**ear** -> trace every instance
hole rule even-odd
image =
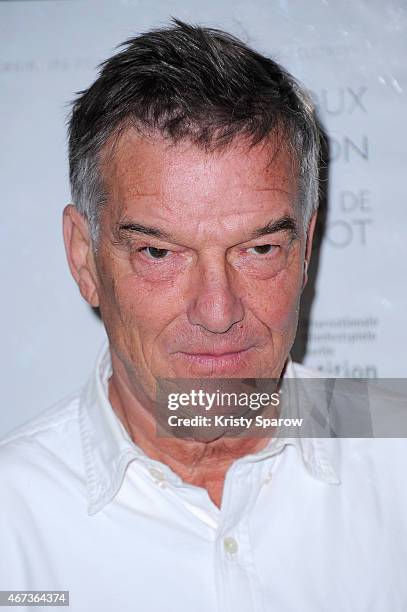
[[[97,277],[92,248],[92,244],[87,221],[74,205],[71,204],[66,206],[63,212],[63,233],[66,253],[69,267],[73,277],[77,283],[82,297],[93,307],[99,307],[99,301],[97,287]]]
[[[311,257],[312,251],[312,247],[314,232],[316,224],[317,215],[317,211],[315,211],[312,216],[309,222],[308,227],[307,233],[306,240],[305,254],[304,263],[303,284],[302,289],[304,289],[307,283],[308,279],[308,270],[309,264]]]

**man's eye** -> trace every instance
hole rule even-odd
[[[270,244],[266,244],[264,245],[260,245],[253,247],[249,248],[248,251],[257,255],[265,255],[270,254],[275,247],[273,247],[275,246]]]
[[[170,251],[166,249],[162,249],[154,247],[145,247],[141,249],[140,250],[140,251],[145,253],[149,258],[154,259],[164,259]]]

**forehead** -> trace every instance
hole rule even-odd
[[[286,148],[278,145],[272,140],[250,148],[244,140],[236,140],[224,149],[208,152],[187,140],[175,144],[159,135],[146,137],[129,128],[118,138],[105,156],[102,173],[110,213],[114,216],[131,216],[138,212],[162,217],[192,214],[209,220],[212,216],[246,214],[279,205],[293,209],[297,199],[297,173],[296,166]]]

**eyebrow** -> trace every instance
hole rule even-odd
[[[268,223],[252,231],[249,239],[255,239],[267,235],[279,232],[287,232],[291,234],[292,240],[298,237],[297,225],[295,219],[289,215]],[[176,242],[175,238],[170,234],[155,227],[147,226],[137,223],[125,223],[127,222],[118,224],[118,228],[119,232],[128,232],[141,234],[149,236],[153,236],[160,239]]]
[[[252,232],[251,237],[253,239],[261,237],[266,235],[275,233],[280,232],[287,232],[291,234],[292,239],[298,238],[298,231],[296,222],[294,218],[288,215],[279,219],[270,222],[264,226],[256,229]]]
[[[173,237],[169,234],[157,228],[153,227],[145,226],[141,224],[135,223],[119,223],[118,226],[118,230],[123,232],[132,232],[141,234],[149,236],[152,236],[165,240],[173,241]]]

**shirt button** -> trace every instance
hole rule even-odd
[[[154,479],[159,486],[164,487],[166,482],[166,478],[163,472],[155,467],[150,467],[149,470],[150,474]]]
[[[238,551],[239,545],[238,547],[238,542],[232,537],[225,537],[223,541],[224,549],[226,553],[232,554],[236,554]]]
[[[271,482],[272,478],[272,474],[271,473],[267,474],[267,475],[264,480],[264,484],[269,484]]]

